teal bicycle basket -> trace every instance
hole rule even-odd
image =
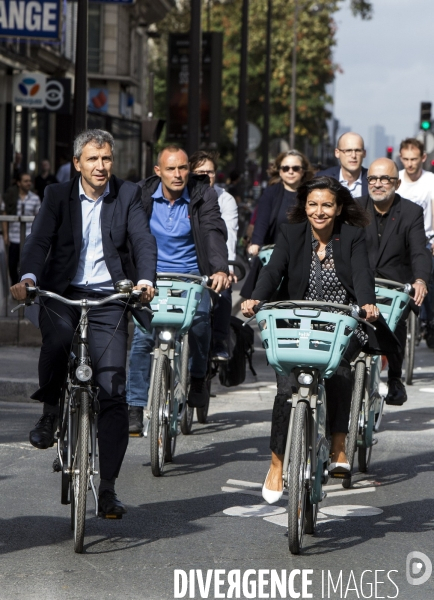
[[[190,328],[198,306],[200,302],[205,289],[202,285],[190,282],[166,280],[162,279],[157,281],[158,293],[151,302],[151,307],[153,311],[152,328],[175,328],[181,333],[185,333]],[[143,331],[147,331],[134,319],[135,324]]]
[[[336,370],[348,345],[354,330],[358,324],[356,320],[347,315],[314,309],[301,308],[297,309],[269,309],[265,308],[257,313],[256,317],[269,364],[280,374],[289,376],[294,367],[308,367],[318,369],[322,377],[330,378]]]
[[[394,331],[399,320],[403,312],[407,306],[410,300],[410,296],[406,293],[375,285],[376,303],[377,306],[392,332]]]

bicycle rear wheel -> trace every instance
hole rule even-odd
[[[155,368],[152,401],[151,426],[150,436],[151,462],[151,469],[154,476],[158,477],[163,474],[166,454],[168,447],[169,427],[169,376],[170,366],[167,356],[161,355],[157,360]]]
[[[349,426],[349,430],[346,441],[346,455],[352,471],[355,454],[357,449],[357,441],[359,425],[360,411],[362,403],[364,391],[365,369],[365,362],[359,361],[355,365],[354,380]],[[348,489],[351,487],[351,477],[342,480],[342,484],[343,488]]]
[[[301,550],[305,523],[306,497],[307,492],[306,479],[306,475],[309,451],[309,417],[307,403],[298,401],[295,411],[293,429],[293,435],[291,444],[290,461],[288,484],[289,497],[288,502],[288,537],[289,549],[292,554],[299,554]]]
[[[87,391],[81,389],[80,394],[79,423],[77,442],[73,464],[72,484],[74,499],[74,549],[76,553],[82,553],[84,540],[86,509],[86,501],[89,482],[89,395]]]
[[[413,311],[411,311],[407,321],[407,337],[405,351],[405,359],[406,363],[405,370],[405,383],[408,385],[412,385],[413,378],[414,364],[415,353],[416,331],[416,321],[417,317]]]

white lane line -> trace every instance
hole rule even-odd
[[[262,488],[262,484],[253,482],[238,480],[234,479],[230,479],[225,482],[229,485],[242,486],[250,488]]]
[[[340,491],[333,492],[327,493],[327,498],[346,495],[359,494],[371,492],[376,492],[375,487],[368,487],[360,489],[355,489],[351,488],[348,490],[342,488],[342,490]]]
[[[433,388],[429,387],[425,388],[419,388],[420,393],[421,392],[430,393],[434,393],[434,386]]]
[[[222,492],[233,493],[241,493],[247,495],[252,495],[258,497],[262,497],[262,493],[251,490],[236,488],[229,487],[223,486],[221,489]]]
[[[266,390],[247,390],[237,391],[231,392],[231,395],[243,395],[250,394],[248,395],[255,394],[272,394],[273,392],[269,390],[265,389]]]

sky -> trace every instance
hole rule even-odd
[[[334,60],[344,72],[337,74],[334,89],[334,116],[340,121],[340,125],[350,127],[363,136],[368,146],[369,127],[373,125],[383,125],[387,135],[395,136],[395,146],[404,138],[415,134],[419,118],[421,101],[432,101],[434,119],[434,0],[373,0],[374,14],[370,21],[362,21],[359,17],[355,18],[349,10],[347,0],[335,17],[337,25],[337,45],[334,51]]]

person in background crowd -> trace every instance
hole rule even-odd
[[[17,176],[17,183],[9,188],[5,193],[3,197],[2,210],[3,214],[21,216],[35,216],[39,211],[41,204],[41,200],[36,194],[31,191],[32,183],[30,174],[26,173],[19,173]],[[8,262],[9,272],[12,284],[15,285],[19,280],[18,268],[20,259],[20,222],[2,222],[4,243],[8,250]],[[32,223],[26,223],[26,237],[30,234]]]
[[[369,194],[357,200],[370,214],[372,219],[365,229],[370,266],[377,277],[412,284],[415,290],[414,301],[417,306],[421,305],[427,293],[427,285],[431,272],[431,260],[426,244],[422,208],[396,193],[400,186],[399,172],[395,162],[386,158],[381,158],[374,161],[369,168],[367,180],[369,187]],[[407,399],[405,387],[401,380],[407,332],[406,319],[409,311],[405,311],[398,323],[394,332],[400,344],[399,352],[387,355],[389,365],[388,378],[388,393],[385,400],[388,405],[402,405]]]
[[[296,205],[297,190],[300,185],[312,179],[313,173],[310,163],[306,156],[297,150],[289,150],[278,155],[269,172],[270,176],[269,184],[258,201],[257,210],[251,242],[247,252],[255,258],[258,254],[261,246],[275,243],[281,224],[286,223],[288,211]],[[241,297],[250,298],[258,277],[261,264],[258,257],[251,263],[251,268],[241,291]]]
[[[64,183],[70,180],[71,176],[71,163],[70,158],[65,154],[60,155],[60,166],[56,174],[56,178],[59,183]]]
[[[424,225],[430,250],[434,254],[434,238],[430,237],[434,234],[433,228],[434,174],[423,169],[427,156],[422,142],[415,138],[407,138],[400,143],[400,159],[405,168],[398,173],[401,181],[400,195],[422,207],[424,214]],[[428,286],[428,293],[423,304],[421,314],[422,320],[426,322],[426,329],[425,340],[428,347],[434,349],[434,284],[432,272]],[[434,272],[434,256],[433,257],[433,268]]]
[[[169,272],[211,275],[212,287],[217,293],[229,287],[226,240],[228,232],[221,216],[216,191],[210,188],[208,177],[189,174],[188,155],[176,145],[169,145],[159,153],[154,175],[138,183],[142,191],[142,200],[152,233],[156,239],[158,256],[157,261],[157,272]],[[136,326],[131,348],[127,389],[127,401],[129,405],[129,433],[140,433],[143,428],[143,409],[147,404],[150,380],[151,356],[154,346],[154,334]],[[190,364],[190,384],[188,403],[190,407],[204,407],[209,399],[206,376],[211,333],[209,323],[210,300],[209,293],[205,292],[197,308],[189,334]]]
[[[229,177],[227,183],[227,190],[230,195],[234,197],[238,205],[242,202],[242,199],[240,190],[240,186],[241,176],[239,172],[235,170],[230,172]]]
[[[57,179],[51,172],[51,167],[50,163],[47,159],[43,159],[41,163],[41,168],[40,173],[36,176],[35,181],[35,189],[42,202],[44,196],[45,188],[49,185],[53,183],[57,183]]]
[[[366,177],[367,173],[367,169],[361,165],[366,155],[363,138],[359,134],[352,132],[347,132],[339,137],[335,151],[335,157],[340,161],[340,166],[336,166],[317,173],[316,176],[329,176],[336,179],[349,190],[353,198],[357,198],[368,194],[368,187]]]
[[[237,236],[238,228],[238,207],[235,199],[231,194],[215,184],[217,167],[218,154],[212,152],[202,151],[198,151],[189,158],[190,171],[198,175],[207,175],[210,181],[210,185],[217,193],[222,218],[225,222],[228,234],[227,244],[229,261],[234,261],[236,257]],[[229,357],[227,346],[227,341],[229,334],[231,311],[232,313],[232,288],[222,291],[220,297],[214,307],[214,314],[213,329],[214,337],[213,358],[216,360],[227,360]],[[229,271],[233,272],[233,267],[229,267]],[[236,278],[232,274],[231,278]]]

